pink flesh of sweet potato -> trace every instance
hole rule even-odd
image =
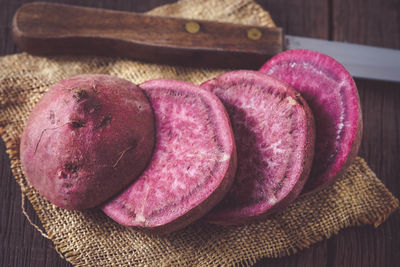
[[[308,103],[315,116],[316,124],[316,143],[315,158],[309,179],[304,189],[304,193],[309,193],[321,189],[342,175],[357,154],[361,140],[362,130],[362,115],[357,88],[351,76],[345,68],[333,59],[321,53],[305,50],[290,50],[276,56],[266,63],[260,70],[288,83],[301,93]]]
[[[107,75],[82,75],[64,80],[52,87],[34,108],[28,120],[22,136],[20,149],[23,169],[29,182],[39,193],[59,207],[70,209],[84,209],[93,207],[102,203],[123,189],[136,178],[142,172],[151,156],[155,141],[154,124],[154,116],[148,100],[140,88],[128,81]]]
[[[260,219],[273,212],[288,206],[301,191],[309,173],[311,167],[314,149],[314,120],[307,104],[298,93],[287,84],[265,74],[253,71],[236,71],[224,74],[201,85],[205,89],[214,93],[220,98],[228,111],[234,132],[238,156],[238,166],[234,184],[225,199],[207,215],[206,219],[211,222],[225,225],[249,222],[255,219]]]
[[[225,109],[216,96],[203,90],[199,87],[185,82],[168,80],[152,80],[140,85],[146,93],[149,98],[156,117],[156,145],[154,154],[149,165],[143,174],[130,187],[103,207],[103,211],[118,223],[129,226],[135,226],[153,233],[163,234],[178,230],[196,220],[206,213],[223,198],[232,183],[236,166],[236,153],[233,135]]]

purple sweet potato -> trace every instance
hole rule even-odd
[[[313,158],[315,137],[313,116],[307,104],[298,92],[285,83],[263,73],[252,71],[235,71],[223,74],[201,85],[205,89],[215,94],[221,99],[227,110],[231,121],[236,141],[238,157],[238,166],[234,184],[225,198],[205,217],[209,222],[225,225],[245,223],[260,219],[274,212],[285,208],[299,195],[308,177]]]
[[[222,199],[232,184],[236,166],[236,153],[233,135],[228,116],[222,104],[215,95],[203,90],[199,87],[186,82],[160,79],[146,82],[140,85],[149,98],[155,114],[156,122],[156,145],[154,153],[149,165],[141,176],[126,190],[103,207],[103,211],[118,223],[154,233],[165,234],[182,228],[204,215]]]
[[[59,207],[81,210],[99,205],[118,193],[140,175],[151,157],[155,140],[154,116],[149,101],[140,88],[132,83],[119,78],[105,75],[83,75],[64,80],[52,87],[34,108],[28,120],[21,139],[20,151],[22,164],[27,180],[40,194]]]
[[[336,178],[341,176],[356,156],[360,145],[362,133],[362,113],[357,88],[349,72],[340,64],[329,56],[317,52],[305,50],[290,50],[276,56],[266,63],[260,70],[288,83],[301,93],[310,106],[314,114],[316,122],[316,139],[315,158],[309,179],[304,188],[304,193],[310,193],[321,189],[333,182]]]

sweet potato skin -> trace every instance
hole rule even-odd
[[[29,183],[43,196],[54,204],[63,208],[80,210],[94,207],[102,203],[120,191],[141,174],[150,159],[153,150],[155,137],[154,126],[154,116],[147,98],[139,87],[128,81],[116,77],[105,75],[80,75],[63,81],[53,86],[34,108],[31,113],[21,138],[20,152],[23,170]]]

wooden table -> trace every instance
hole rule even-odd
[[[261,5],[270,12],[276,24],[284,28],[288,34],[342,41],[400,49],[400,0],[300,0],[296,1],[284,0],[257,0]],[[278,259],[263,259],[256,266],[400,266],[400,212],[396,211],[389,219],[376,229],[371,226],[356,227],[343,230],[337,235],[327,240],[317,243],[295,255]],[[356,79],[362,103],[364,122],[364,136],[359,155],[365,158],[372,169],[396,197],[400,198],[400,83],[395,83]],[[5,152],[4,142],[0,140],[0,147],[0,266],[72,266],[56,253],[51,242],[42,237],[27,221],[21,211],[20,189],[11,174],[9,160]],[[18,52],[12,41],[10,25],[13,14],[20,5],[30,0],[0,0],[0,56]],[[59,1],[60,2],[89,6],[139,12],[147,10],[161,4],[175,1],[150,0],[146,1],[134,0],[129,1],[85,0]],[[28,212],[35,223],[39,225],[39,220],[34,215],[33,208],[28,205]]]

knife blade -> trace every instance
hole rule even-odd
[[[399,82],[400,80],[400,50],[376,47],[363,45],[332,41],[286,35],[285,40],[286,49],[307,49],[312,50],[326,54],[332,57],[343,65],[354,77]]]
[[[333,57],[344,65],[354,76],[358,77],[394,81],[400,81],[400,50],[373,47],[308,38],[284,35],[282,28],[274,28],[209,21],[153,16],[135,13],[42,2],[35,2],[22,5],[14,15],[12,28],[15,42],[19,49],[38,55],[84,54],[127,57],[150,62],[196,66],[239,68],[248,68],[257,69],[272,56],[286,49],[309,49],[321,52]]]

